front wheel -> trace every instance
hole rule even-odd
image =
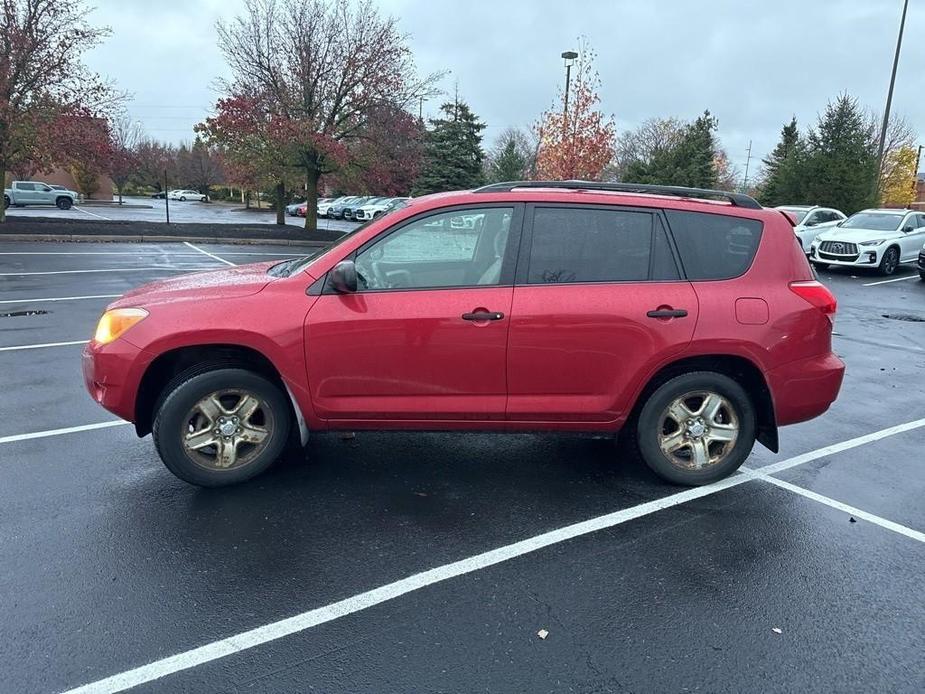
[[[925,281],[925,270],[920,270],[919,273],[920,279],[923,281]]]
[[[60,210],[69,210],[72,206],[72,199],[65,197],[57,198],[56,205]]]
[[[6,209],[10,207],[11,201],[9,197],[10,196],[4,195],[4,209]]]
[[[881,275],[892,275],[896,270],[899,264],[899,252],[897,248],[891,247],[885,252],[878,269]]]
[[[178,477],[191,484],[208,487],[222,486],[245,481],[265,471],[282,453],[288,441],[292,420],[289,403],[279,387],[260,375],[241,368],[221,368],[203,373],[176,377],[165,389],[166,396],[158,408],[153,427],[153,436],[156,448],[166,467]]]
[[[813,261],[811,264],[817,271],[824,271],[829,268],[829,264],[816,262]]]
[[[182,196],[179,199],[179,200],[184,202],[188,199],[184,196]]]
[[[748,395],[739,383],[725,375],[713,372],[694,372],[675,377],[658,387],[643,405],[637,424],[637,441],[642,458],[653,471],[667,481],[686,486],[698,486],[714,482],[729,475],[739,468],[751,451],[756,437],[756,418],[754,408]]]

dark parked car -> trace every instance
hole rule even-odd
[[[373,200],[378,199],[371,196],[366,196],[362,197],[359,197],[343,207],[342,216],[344,220],[353,220],[355,215],[356,210]]]
[[[327,217],[335,219],[344,219],[344,209],[350,205],[354,205],[361,198],[357,196],[351,196],[335,201],[328,209]]]

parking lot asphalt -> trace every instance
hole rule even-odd
[[[312,436],[304,455],[290,455],[266,475],[234,489],[200,490],[178,481],[159,463],[149,438],[138,440],[129,425],[61,431],[114,421],[83,392],[79,354],[109,298],[147,280],[224,264],[207,254],[238,264],[300,253],[299,248],[178,244],[0,243],[0,692],[120,691],[133,685],[145,692],[630,691],[923,691],[925,629],[925,468],[921,461],[925,432],[925,282],[832,270],[820,277],[840,299],[834,346],[849,366],[840,398],[823,418],[782,429],[779,455],[757,447],[740,475],[694,492],[665,484],[609,441],[579,436],[368,433]]]
[[[7,214],[14,217],[33,217],[75,219],[95,219],[120,221],[166,222],[166,205],[163,199],[125,197],[126,206],[78,205],[66,211],[47,206],[36,206],[21,208],[7,208]],[[246,209],[240,204],[227,202],[169,201],[170,221],[176,223],[244,224],[275,224],[275,212],[268,210]],[[318,229],[348,231],[356,226],[356,222],[323,218],[318,220]],[[286,224],[304,228],[305,218],[286,215]]]

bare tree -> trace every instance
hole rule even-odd
[[[177,164],[180,178],[183,184],[197,190],[207,196],[209,195],[211,186],[224,182],[224,169],[220,152],[206,144],[198,136],[191,147],[181,146],[177,155]]]
[[[657,153],[673,149],[682,141],[686,125],[683,121],[673,118],[652,118],[645,121],[635,130],[624,132],[618,139],[613,165],[607,172],[609,178],[621,180],[629,164],[633,162],[650,162]]]
[[[437,74],[421,79],[417,78],[410,50],[394,19],[381,16],[371,0],[246,0],[244,13],[228,23],[218,23],[219,45],[229,63],[233,78],[223,85],[228,97],[254,97],[267,108],[266,118],[284,132],[292,146],[292,165],[304,171],[307,196],[306,228],[315,228],[319,176],[333,170],[350,158],[347,143],[361,133],[376,105],[386,101],[407,109],[423,96],[431,95]]]
[[[138,148],[144,140],[144,133],[140,123],[131,119],[127,112],[123,111],[110,121],[110,133],[111,147],[109,167],[109,174],[116,188],[120,206],[122,202],[123,189],[138,168]]]

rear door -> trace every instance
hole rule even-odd
[[[916,260],[919,252],[925,244],[925,214],[917,213],[908,216],[903,225],[903,228],[912,227],[911,231],[905,231],[903,236],[900,240],[902,250],[901,255],[901,259],[905,262],[910,262]]]
[[[514,293],[508,353],[508,419],[520,421],[562,421],[607,422],[624,417],[632,406],[631,395],[650,364],[682,350],[691,341],[699,310],[694,289],[682,277],[660,215],[655,210],[612,206],[538,204],[528,207]]]

